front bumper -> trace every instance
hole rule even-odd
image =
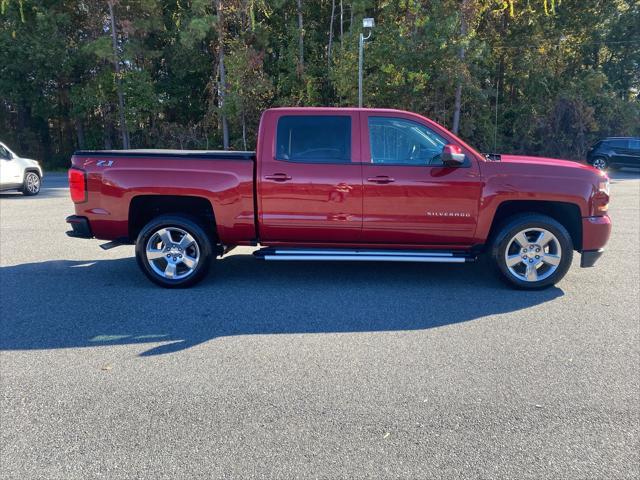
[[[93,238],[93,233],[92,235],[90,224],[87,218],[81,216],[73,215],[66,218],[66,222],[72,226],[72,230],[66,232],[67,235],[74,238],[84,238],[88,239]]]
[[[593,267],[598,259],[601,257],[604,252],[604,249],[597,249],[599,250],[581,251],[581,257],[580,266],[583,268]]]
[[[582,217],[582,251],[598,250],[603,248],[606,244],[610,236],[612,228],[612,223],[610,218],[607,214],[602,216]]]
[[[602,255],[606,244],[610,236],[612,227],[611,220],[607,214],[602,216],[585,217],[582,219],[583,235],[582,233],[581,267],[592,267]]]

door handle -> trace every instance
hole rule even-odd
[[[386,184],[394,182],[395,180],[394,178],[387,176],[377,176],[375,177],[371,177],[367,178],[368,183],[369,182],[381,184]]]
[[[267,175],[264,177],[266,180],[270,180],[280,182],[284,182],[290,180],[291,180],[292,177],[284,173],[274,173],[276,174]]]

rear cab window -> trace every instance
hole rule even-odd
[[[278,119],[277,127],[275,156],[276,160],[300,163],[352,163],[352,120],[350,115],[285,115]]]

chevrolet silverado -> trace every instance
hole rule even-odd
[[[147,278],[164,287],[186,287],[204,278],[213,259],[222,256],[236,246],[262,246],[254,255],[260,259],[282,261],[322,261],[469,262],[486,253],[501,277],[516,288],[537,289],[555,284],[568,272],[575,250],[581,254],[581,267],[591,267],[600,256],[611,232],[608,176],[594,168],[571,161],[511,155],[482,154],[433,121],[413,113],[385,109],[317,108],[273,108],[262,113],[256,152],[139,150],[75,152],[69,172],[70,193],[76,214],[67,218],[70,236],[108,240],[103,248],[135,243],[136,259]]]

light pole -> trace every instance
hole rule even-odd
[[[363,66],[364,44],[372,35],[372,29],[375,24],[373,18],[363,18],[363,29],[369,29],[366,37],[364,36],[364,32],[360,33],[359,40],[359,54],[358,77],[358,105],[361,109],[363,105]]]

